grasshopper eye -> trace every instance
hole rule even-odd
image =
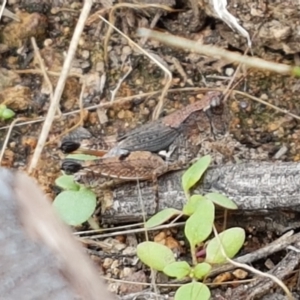
[[[77,172],[83,168],[81,164],[71,159],[67,159],[63,161],[61,165],[61,170],[65,171],[68,174],[73,174]]]
[[[80,143],[68,140],[64,141],[63,141],[60,146],[60,150],[64,153],[71,153],[78,149],[80,147]]]

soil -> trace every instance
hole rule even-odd
[[[113,1],[95,1],[76,52],[76,56],[60,102],[61,115],[53,122],[51,131],[34,175],[45,192],[53,199],[58,191],[54,183],[56,178],[61,175],[60,164],[65,155],[58,149],[62,139],[74,125],[84,126],[91,134],[93,139],[101,139],[122,134],[135,127],[150,121],[162,90],[167,81],[165,74],[157,65],[116,32],[111,33],[108,45],[108,61],[104,57],[104,47],[108,26],[97,16],[100,12],[106,18]],[[9,136],[1,164],[8,168],[26,171],[37,143],[43,122],[51,102],[51,90],[55,88],[70,41],[82,7],[82,1],[60,0],[47,1],[37,0],[14,0],[9,2],[8,9],[16,13],[21,23],[3,17],[0,26],[0,102],[13,110],[17,114],[12,120],[0,121],[0,139],[3,146],[11,122],[18,119]],[[206,1],[200,1],[200,14],[206,22],[184,24],[182,12],[194,14],[192,3],[170,2],[163,4],[172,5],[181,11],[167,12],[156,9],[144,9],[120,8],[115,11],[115,25],[169,69],[173,75],[171,90],[166,94],[162,115],[166,115],[202,98],[206,91],[226,88],[237,65],[220,60],[168,47],[152,40],[143,41],[135,37],[136,27],[149,27],[156,14],[161,14],[154,29],[166,31],[197,41],[216,45],[231,51],[244,52],[248,42],[218,19],[205,5]],[[204,143],[201,150],[197,149],[198,154],[212,153],[214,164],[236,162],[236,157],[242,160],[300,161],[300,125],[298,120],[244,96],[231,94],[224,106],[221,117],[227,128],[226,136],[223,132],[216,142]],[[278,1],[253,1],[253,6],[248,8],[249,1],[236,1],[229,2],[229,10],[252,35],[258,31],[257,39],[254,39],[253,54],[268,60],[293,65],[299,62],[295,21],[300,10],[292,14],[290,19],[284,17],[296,4],[286,1],[283,5]],[[135,251],[137,243],[145,239],[143,234],[124,234],[120,234],[92,240],[89,236],[80,238],[87,246],[87,251],[103,271],[106,277],[131,281],[150,282],[149,271],[137,260]],[[300,82],[298,78],[252,69],[242,70],[234,80],[235,89],[259,98],[296,115],[300,112],[300,96],[297,92]],[[156,232],[150,238],[165,244],[183,257],[189,257],[182,229],[174,228]],[[145,285],[130,285],[117,281],[112,281],[108,288],[122,296],[143,292],[147,300],[153,296]],[[242,253],[255,251],[276,238],[275,232],[254,235],[247,227],[248,239]],[[34,35],[47,70],[52,72],[49,76],[52,88],[44,78],[30,40]],[[82,99],[84,108],[82,125],[79,112],[79,100],[83,82],[86,82]],[[230,273],[230,277],[218,278],[217,282],[242,279],[240,275]],[[297,292],[296,276],[289,281],[289,288]],[[259,25],[277,38],[272,39],[265,32],[259,31]],[[97,109],[98,104],[111,103],[107,109]],[[272,260],[275,265],[285,253],[280,253]],[[164,288],[161,293],[174,295],[173,290]],[[217,288],[215,294],[221,295],[227,288]],[[115,104],[116,100],[128,98],[126,102]],[[74,231],[90,230],[87,225]],[[166,282],[167,278],[158,278],[157,283]],[[265,260],[256,267],[262,269]],[[276,35],[278,27],[282,35]],[[140,0],[141,3],[153,2]]]

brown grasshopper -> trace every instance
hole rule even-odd
[[[124,155],[134,151],[148,151],[157,153],[163,150],[167,150],[169,147],[179,135],[181,133],[182,125],[194,112],[202,110],[204,111],[219,104],[220,104],[222,93],[220,92],[208,92],[202,99],[192,104],[188,105],[182,109],[160,119],[151,122],[134,129],[118,139],[116,144],[106,155],[104,151],[100,151],[98,156],[115,156]],[[74,144],[66,142],[61,147],[62,150],[66,152],[70,152],[70,150],[76,150],[81,144]],[[81,153],[97,155],[97,150],[82,149]]]
[[[147,151],[136,151],[123,158],[121,157],[105,157],[90,161],[86,161],[80,164],[71,159],[66,159],[62,164],[62,169],[68,173],[74,173],[74,179],[79,183],[86,184],[93,186],[99,177],[119,179],[123,181],[148,180],[155,180],[160,176],[170,171],[180,169],[183,164],[178,162],[168,163],[161,158],[160,156]],[[84,175],[91,171],[94,175],[95,181],[85,182]]]
[[[75,172],[74,176],[74,180],[79,183],[92,188],[98,186],[100,180],[104,177],[114,179],[118,179],[117,183],[127,181],[139,181],[152,180],[156,199],[158,202],[158,191],[157,178],[170,171],[182,169],[184,163],[178,162],[172,163],[168,163],[161,158],[160,156],[147,151],[134,151],[124,158],[115,156],[116,157],[105,157],[90,161],[86,161],[82,164],[78,164],[73,160],[68,159],[64,161],[61,168],[68,173]],[[115,185],[116,181],[102,184],[102,188],[107,188],[108,186]]]

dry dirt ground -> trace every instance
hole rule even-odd
[[[108,27],[97,15],[108,17],[111,5],[110,1],[96,1],[79,42],[74,62],[59,107],[61,113],[54,122],[45,148],[39,161],[35,176],[46,193],[53,199],[58,192],[53,183],[60,174],[60,161],[64,156],[59,149],[61,138],[75,125],[82,121],[82,126],[89,130],[94,138],[121,134],[136,126],[150,121],[162,89],[168,81],[165,73],[143,53],[132,46],[125,38],[114,32],[110,36],[108,46],[108,60],[104,59],[104,46]],[[9,9],[16,12],[22,23],[14,22],[4,16],[0,25],[0,102],[14,110],[19,121],[14,125],[2,159],[2,166],[26,171],[36,145],[43,121],[38,118],[46,116],[50,104],[51,88],[55,87],[82,5],[81,1],[61,1],[15,0],[9,1]],[[171,90],[166,96],[162,114],[167,114],[199,99],[206,90],[227,87],[237,66],[221,60],[168,47],[152,40],[144,41],[135,37],[136,28],[149,26],[159,12],[156,28],[208,44],[213,44],[232,51],[243,52],[247,43],[212,15],[203,14],[204,21],[195,28],[184,22],[178,12],[168,14],[154,9],[120,7],[114,13],[115,25],[170,70],[173,76]],[[226,122],[226,138],[222,137],[208,144],[204,143],[199,153],[214,153],[214,163],[222,163],[253,159],[299,161],[300,121],[242,95],[230,95],[222,110],[222,122]],[[120,235],[95,240],[82,239],[87,246],[88,251],[107,277],[131,281],[149,282],[149,272],[136,260],[135,245],[144,237],[134,234]],[[299,79],[253,69],[241,70],[234,78],[235,89],[260,98],[280,108],[298,115],[300,110]],[[265,59],[288,64],[296,64],[298,60],[297,51],[290,44],[284,47],[267,41],[261,35],[252,51]],[[176,228],[156,233],[152,238],[170,245],[174,243],[183,257],[186,251],[182,230]],[[149,287],[140,285],[128,285],[119,281],[110,281],[109,289],[121,295],[140,292]],[[251,231],[244,252],[259,248],[272,240],[275,233],[253,236]],[[31,35],[35,37],[49,75],[51,86],[45,80],[30,40]],[[251,32],[251,22],[256,25],[258,19],[246,18],[246,2],[240,1],[243,5],[241,11],[233,10],[237,15],[242,12],[247,22],[241,17],[245,28]],[[3,144],[11,121],[0,121],[0,138]],[[85,82],[82,99],[84,110],[80,117],[79,100],[83,82]],[[189,12],[192,5],[178,2],[176,7]],[[261,17],[259,10],[267,1],[256,1],[257,18]],[[216,281],[238,280],[230,273]],[[297,290],[296,276],[287,282],[292,289]],[[98,104],[109,103],[106,109],[97,109]],[[161,288],[161,292],[173,294],[171,288]],[[282,255],[276,255],[272,263],[280,261]],[[263,270],[267,269],[263,261],[257,265]],[[158,283],[166,282],[166,278],[158,278]],[[220,289],[224,291],[229,287],[225,286]]]

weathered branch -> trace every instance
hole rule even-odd
[[[238,206],[241,210],[265,210],[286,209],[295,211],[299,211],[300,207],[300,163],[268,162],[253,162],[242,164],[234,164],[210,168],[207,172],[202,180],[198,183],[194,193],[206,193],[215,191],[223,194],[232,199]],[[146,215],[152,215],[155,211],[156,204],[151,181],[150,182],[127,183],[117,187],[110,193],[105,193],[105,200],[112,200],[112,206],[104,211],[102,217],[104,221],[115,223],[123,221],[141,220],[142,213],[141,202],[143,204]],[[170,206],[181,210],[186,200],[181,185],[181,177],[184,171],[179,171],[162,176],[159,180],[159,201],[160,209]]]

